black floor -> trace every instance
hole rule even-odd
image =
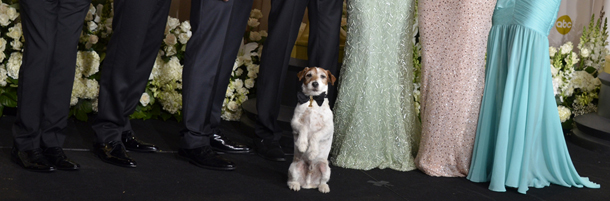
[[[294,193],[286,186],[287,172],[290,162],[273,162],[265,160],[256,155],[227,155],[238,165],[236,171],[227,172],[202,169],[175,158],[174,153],[178,146],[178,132],[181,128],[180,123],[173,121],[150,120],[144,121],[137,120],[131,121],[139,139],[159,145],[165,151],[153,154],[129,153],[138,163],[138,168],[123,168],[104,163],[98,159],[89,151],[92,146],[93,133],[88,122],[82,122],[71,119],[66,131],[69,136],[65,144],[67,155],[82,165],[82,169],[75,172],[58,171],[51,173],[40,173],[25,171],[9,160],[9,154],[12,144],[11,127],[14,120],[13,116],[0,117],[0,200],[583,200],[610,200],[610,156],[597,153],[568,143],[572,159],[579,173],[602,185],[602,189],[590,189],[568,188],[554,185],[540,189],[531,188],[525,196],[510,187],[506,193],[498,193],[487,190],[487,183],[473,183],[463,178],[437,178],[428,176],[419,171],[401,172],[388,169],[364,171],[332,167],[332,175],[329,183],[331,191],[328,195],[320,193],[316,190],[303,190]],[[222,122],[226,134],[236,141],[251,144],[251,130],[237,122]]]

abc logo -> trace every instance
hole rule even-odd
[[[564,16],[559,17],[555,23],[555,26],[558,32],[563,35],[567,34],[571,30],[572,26],[572,22],[570,17],[568,15],[564,15]]]

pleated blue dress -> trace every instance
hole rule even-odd
[[[525,194],[529,187],[541,188],[553,184],[565,186],[600,188],[598,184],[592,182],[587,178],[579,176],[571,160],[564,137],[554,96],[550,70],[548,34],[554,24],[561,0],[498,0],[494,12],[490,34],[488,39],[485,86],[470,170],[467,179],[476,182],[490,182],[489,190],[504,192],[507,186],[517,188],[518,192]]]

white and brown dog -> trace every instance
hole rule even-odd
[[[326,97],[329,83],[333,85],[336,79],[329,71],[318,67],[307,67],[297,75],[300,81],[303,80],[302,91],[298,92],[298,96],[299,102],[295,109],[291,124],[293,130],[295,146],[293,162],[291,164],[288,171],[288,185],[291,190],[298,191],[302,188],[306,189],[317,188],[320,192],[325,193],[331,192],[327,183],[330,178],[330,168],[327,161],[331,147],[334,129],[333,122],[333,115],[329,105],[329,101]]]

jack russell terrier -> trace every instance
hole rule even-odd
[[[303,80],[302,90],[298,92],[298,96],[299,102],[295,109],[291,124],[293,131],[295,143],[294,157],[288,171],[288,185],[291,190],[298,191],[302,188],[306,189],[317,188],[320,192],[325,193],[331,192],[327,183],[330,178],[330,168],[327,160],[331,147],[334,129],[333,122],[333,115],[329,105],[329,101],[326,97],[326,93],[328,89],[328,84],[334,85],[336,78],[327,70],[317,67],[307,67],[297,74],[299,81]]]

